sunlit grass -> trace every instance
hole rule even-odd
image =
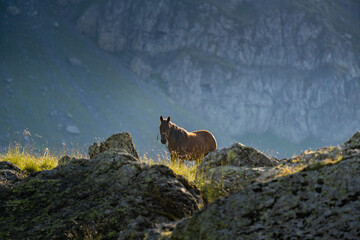
[[[196,173],[196,168],[197,166],[195,161],[187,161],[186,160],[184,164],[180,164],[177,162],[172,163],[168,156],[159,154],[155,159],[147,156],[145,154],[139,158],[141,161],[151,165],[156,165],[154,164],[160,165],[164,165],[168,167],[173,170],[175,174],[181,175],[186,178],[189,182],[194,182]]]
[[[23,147],[18,144],[14,146],[10,146],[5,154],[0,154],[0,161],[7,161],[13,163],[21,169],[28,172],[33,172],[38,171],[55,168],[58,164],[58,158],[51,154],[49,150],[45,148],[44,153],[36,155],[29,150]]]
[[[186,178],[189,182],[194,182],[196,173],[196,162],[192,162],[181,164],[174,163],[169,162],[168,164],[164,164],[167,166],[175,172],[176,174],[181,175]]]
[[[159,165],[161,164],[166,166],[173,170],[175,174],[181,175],[188,181],[198,188],[202,194],[207,203],[211,203],[219,197],[222,196],[226,196],[230,194],[230,192],[228,189],[224,189],[224,183],[222,177],[215,182],[205,179],[201,177],[195,180],[196,175],[197,165],[195,161],[185,161],[183,165],[176,162],[172,163],[167,155],[162,155],[160,154],[154,159],[144,155],[139,159],[143,162],[152,165]]]
[[[303,170],[307,165],[303,164],[294,165],[292,166],[280,164],[280,165],[276,167],[277,172],[276,173],[273,177],[274,178],[284,177],[285,176],[297,173]]]
[[[45,148],[41,153],[36,153],[29,147],[24,147],[19,144],[15,144],[14,146],[10,145],[5,153],[0,154],[0,161],[5,161],[10,162],[14,164],[20,168],[20,169],[29,173],[37,171],[48,170],[55,168],[58,164],[58,160],[65,154],[60,155],[53,153],[51,153],[49,149]],[[86,154],[83,154],[77,151],[73,151],[70,155],[79,158],[84,158]]]
[[[47,147],[40,154],[38,151],[36,152],[30,147],[24,147],[19,144],[14,145],[10,145],[5,153],[0,154],[0,161],[5,161],[13,163],[21,169],[29,173],[37,171],[48,170],[55,168],[59,164],[59,160],[62,156],[67,155],[64,149],[61,154],[51,152]],[[184,176],[189,182],[194,182],[195,178],[196,170],[196,163],[192,161],[185,161],[185,164],[172,163],[166,154],[159,155],[155,158],[148,157],[144,154],[140,159],[141,161],[151,165],[157,164],[159,165],[161,164],[166,166],[173,170],[176,174]],[[69,155],[76,158],[87,158],[86,154],[73,150]]]

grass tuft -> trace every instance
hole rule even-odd
[[[14,164],[20,168],[20,169],[29,173],[45,170],[49,170],[55,168],[58,164],[58,160],[61,158],[57,154],[51,153],[49,149],[45,148],[41,153],[35,153],[31,148],[27,147],[23,147],[19,144],[15,144],[13,147],[11,144],[5,154],[0,154],[0,161],[5,161],[10,162]],[[85,155],[78,152],[72,152],[71,156],[72,155],[78,158],[83,157]]]
[[[187,179],[190,182],[194,183],[196,172],[196,168],[197,166],[195,161],[185,161],[185,163],[184,164],[180,164],[176,162],[175,163],[171,162],[171,161],[168,156],[164,155],[157,155],[156,159],[151,158],[147,156],[145,154],[139,158],[141,161],[151,165],[164,165],[168,167],[173,170],[175,174],[181,175]]]
[[[20,169],[30,173],[32,172],[51,169],[56,167],[58,164],[58,158],[51,154],[50,153],[49,149],[46,148],[42,154],[33,154],[30,150],[23,147],[18,144],[14,146],[9,146],[8,151],[4,154],[0,154],[0,161],[7,161],[17,165]]]

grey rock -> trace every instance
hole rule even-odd
[[[4,204],[2,200],[6,198],[10,193],[11,190],[14,184],[18,181],[24,178],[27,175],[23,171],[14,164],[10,162],[4,161],[0,161],[0,212],[3,212]]]
[[[89,146],[88,151],[90,158],[94,157],[100,153],[110,150],[115,151],[126,152],[132,155],[136,158],[138,158],[138,154],[136,150],[131,136],[129,132],[122,132],[124,133],[119,133],[111,135],[106,141],[98,142],[94,143],[94,144]]]
[[[10,162],[5,161],[1,161],[0,164],[0,170],[10,170],[20,173],[22,172],[20,168],[14,164]]]
[[[14,5],[11,5],[6,8],[7,12],[8,13],[13,16],[16,16],[21,14],[21,11],[18,7]]]
[[[77,135],[75,134],[80,134],[80,131],[78,127],[74,125],[69,125],[66,127],[66,131],[69,133],[73,134]]]
[[[71,161],[75,159],[75,158],[68,156],[70,155],[66,155],[62,157],[61,157],[58,162],[59,165],[69,164]]]
[[[66,0],[56,0],[56,3],[61,6],[66,6],[68,3],[68,1]]]
[[[129,239],[134,238],[145,239],[149,232],[154,239],[159,239],[163,232],[172,226],[174,221],[190,216],[204,204],[199,191],[182,177],[176,175],[168,167],[161,165],[148,165],[141,162],[131,154],[109,150],[99,154],[92,159],[73,159],[68,164],[60,165],[54,169],[34,173],[27,178],[16,183],[12,190],[7,190],[6,196],[1,195],[0,207],[2,214],[0,221],[0,238],[5,239],[7,235],[14,239],[30,238],[35,239],[61,239],[73,236],[82,239],[89,237],[107,239]],[[20,227],[24,231],[19,231]]]
[[[89,0],[70,0],[68,1],[72,4],[79,4],[83,2],[87,1]]]
[[[134,58],[131,63],[131,70],[139,76],[142,80],[146,80],[150,75],[152,73],[152,69],[150,65],[146,63],[142,60],[139,58]]]
[[[21,173],[14,170],[4,169],[6,170],[2,169],[0,171],[0,184],[4,184],[13,183],[21,179],[22,178],[22,174]]]
[[[71,65],[78,67],[84,67],[84,66],[83,62],[79,59],[75,57],[70,57],[68,60]]]
[[[358,132],[356,132],[349,140],[344,143],[344,148],[351,149],[360,149],[360,131]]]
[[[54,110],[49,113],[51,117],[52,115],[52,117],[58,114],[58,111],[56,110]]]
[[[56,0],[56,3],[60,5],[61,6],[67,6],[69,4],[79,4],[88,0]]]
[[[81,17],[77,20],[76,26],[80,31],[82,33],[86,36],[91,38],[95,38],[96,37],[97,27],[97,22],[100,15],[100,9],[98,5],[93,5],[85,11]]]
[[[203,195],[210,201],[221,196],[227,195],[245,187],[257,179],[262,174],[279,163],[277,159],[272,159],[252,147],[245,146],[239,143],[236,143],[227,148],[220,149],[205,156],[197,167],[196,174],[195,183],[201,186]]]
[[[360,179],[358,173],[360,169],[360,148],[356,147],[349,149],[347,144],[357,141],[358,133],[342,147],[328,147],[306,152],[298,156],[285,160],[280,165],[273,167],[290,166],[294,164],[305,165],[302,170],[276,177],[274,176],[269,180],[261,183],[256,182],[225,198],[218,199],[201,211],[196,213],[190,218],[178,223],[173,231],[171,239],[284,239],[356,239],[360,231],[358,223],[360,211],[359,207],[360,187]]]

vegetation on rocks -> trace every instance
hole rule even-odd
[[[323,238],[352,239],[360,232],[358,225],[360,213],[358,204],[360,196],[360,179],[358,175],[360,164],[360,131],[341,146],[320,148],[314,151],[308,151],[288,159],[279,160],[268,157],[255,149],[236,143],[228,148],[220,149],[204,157],[200,164],[171,165],[168,159],[157,161],[144,156],[139,159],[129,133],[114,134],[104,142],[96,143],[89,147],[91,151],[98,146],[91,159],[68,157],[63,157],[58,166],[52,169],[29,173],[6,161],[2,157],[0,164],[0,239],[170,239],[223,239],[252,238],[280,239],[284,238],[303,239]],[[185,177],[181,175],[185,171],[189,172]]]
[[[52,169],[58,165],[58,159],[55,155],[50,153],[47,148],[42,154],[37,154],[33,153],[28,149],[17,144],[14,147],[10,146],[5,154],[0,154],[0,161],[5,161],[13,163],[21,169],[29,173],[37,171]]]
[[[360,179],[359,175],[360,165],[359,132],[342,146],[322,148],[316,151],[309,151],[295,157],[281,161],[282,163],[273,168],[262,183],[257,179],[246,187],[227,197],[218,199],[204,209],[178,224],[172,235],[172,239],[290,239],[356,239],[360,231],[358,225],[359,221]],[[283,174],[277,174],[283,169],[282,165],[297,169]]]
[[[235,192],[247,185],[268,169],[278,164],[278,159],[272,159],[254,148],[245,146],[239,143],[235,143],[228,148],[224,148],[209,154],[203,158],[197,169],[195,181],[198,186],[200,186],[205,197],[210,202],[221,196],[226,196],[231,193]]]
[[[71,158],[53,169],[35,172],[22,180],[16,179],[10,184],[4,181],[1,182],[1,209],[3,213],[0,219],[0,239],[51,239],[75,238],[82,239],[88,237],[106,239],[136,239],[154,236],[155,240],[162,234],[163,230],[169,228],[167,224],[191,215],[205,205],[198,189],[180,175],[176,175],[172,170],[165,166],[156,164],[152,165],[139,160],[130,135],[126,133],[111,136],[109,140],[117,137],[124,141],[119,141],[117,146],[130,146],[133,152],[129,151],[129,148],[110,148],[96,154],[90,159],[81,159]]]

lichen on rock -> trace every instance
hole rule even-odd
[[[278,165],[278,160],[271,158],[251,147],[245,146],[239,143],[236,143],[227,148],[220,149],[205,156],[197,168],[195,183],[200,186],[205,197],[211,201],[218,197],[227,195],[237,191],[250,183],[256,179],[265,171],[271,167]]]
[[[18,167],[14,164],[10,162],[5,161],[1,161],[0,164],[0,185],[4,186],[5,185],[14,183],[23,178],[26,174]]]
[[[208,154],[198,168],[197,184],[201,183],[200,172],[206,181],[212,181],[208,186],[218,196],[229,195],[218,198],[203,208],[207,201],[202,198],[199,190],[183,177],[175,174],[172,170],[163,165],[150,165],[139,160],[131,150],[132,137],[126,133],[119,136],[111,137],[100,145],[108,149],[97,153],[90,159],[77,159],[64,157],[64,163],[53,169],[36,172],[26,177],[0,183],[0,239],[62,239],[66,238],[89,239],[221,239],[356,239],[360,232],[359,223],[360,209],[359,205],[360,195],[360,147],[356,144],[360,135],[356,134],[341,146],[325,147],[312,151],[308,151],[288,159],[279,160],[270,158],[255,149],[237,143],[227,148]],[[5,162],[0,162],[0,169],[8,171],[18,171],[17,167]]]
[[[344,147],[348,149],[360,149],[360,131],[359,131],[355,133],[349,140],[344,143]]]
[[[118,151],[123,151],[127,152],[132,155],[136,158],[138,158],[138,154],[136,150],[131,136],[129,132],[125,132],[121,133],[118,133],[111,136],[105,141],[100,142],[100,143],[97,142],[90,146],[89,147],[88,151],[90,158],[94,157],[98,154],[109,150]]]
[[[342,146],[321,148],[315,151],[309,151],[289,159],[282,160],[280,164],[265,171],[267,178],[259,179],[226,198],[219,198],[201,211],[176,225],[171,238],[176,240],[185,239],[293,239],[356,239],[360,232],[359,223],[360,210],[359,206],[360,194],[360,180],[359,176],[360,164],[360,148],[355,143],[360,135],[356,134]],[[280,174],[286,167],[299,169],[297,171]]]
[[[12,189],[8,189],[7,194],[0,197],[0,209],[2,213],[0,219],[0,239],[52,239],[77,238],[81,239],[101,237],[103,239],[144,239],[149,233],[155,240],[172,225],[174,221],[190,216],[204,204],[198,189],[164,165],[150,165],[140,161],[135,155],[137,155],[135,148],[131,148],[132,140],[129,134],[111,136],[103,145],[108,149],[98,153],[91,159],[73,159],[51,170],[39,171],[22,180],[15,183]],[[125,139],[129,141],[117,143],[115,139]]]

